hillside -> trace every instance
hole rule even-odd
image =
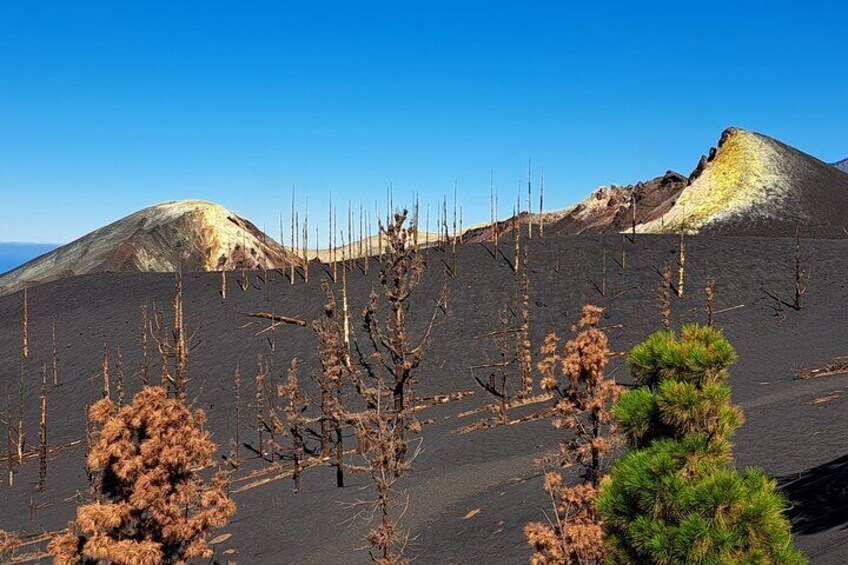
[[[681,191],[674,204],[666,214],[637,226],[637,230],[646,233],[674,232],[683,229],[692,232],[734,235],[790,235],[796,226],[801,227],[805,235],[819,237],[844,237],[843,229],[848,222],[848,175],[798,150],[766,136],[736,128],[730,128],[724,132],[717,147],[690,177],[690,184]]]
[[[731,376],[734,399],[745,409],[746,422],[734,440],[739,466],[758,465],[780,480],[790,498],[797,542],[815,565],[838,565],[848,559],[846,496],[848,489],[846,375],[800,380],[794,370],[818,366],[848,351],[843,329],[848,310],[842,282],[848,275],[848,240],[804,240],[805,265],[813,272],[803,311],[778,305],[764,290],[788,299],[792,293],[793,239],[699,236],[688,239],[687,296],[673,303],[673,324],[704,319],[703,283],[708,275],[716,278],[716,318],[741,356]],[[525,522],[543,519],[550,502],[542,489],[541,471],[532,462],[555,446],[559,433],[544,421],[460,434],[455,430],[479,420],[481,414],[463,415],[487,403],[468,368],[490,361],[498,352],[488,333],[498,329],[498,312],[512,297],[511,242],[504,239],[501,256],[486,243],[460,246],[456,279],[451,277],[448,315],[439,319],[419,377],[422,397],[472,390],[474,395],[424,409],[423,447],[410,476],[401,482],[411,495],[405,522],[417,536],[413,550],[422,564],[467,563],[516,564],[530,556],[521,531]],[[60,385],[48,395],[51,453],[47,494],[37,494],[38,458],[28,458],[14,490],[0,484],[0,528],[36,534],[64,527],[86,487],[83,452],[85,406],[99,395],[99,375],[105,341],[113,354],[120,345],[130,391],[138,390],[140,305],[168,305],[173,295],[174,275],[150,273],[91,274],[29,290],[32,357],[25,364],[27,423],[36,438],[38,372],[50,354],[51,319],[56,322]],[[289,326],[268,333],[266,322],[252,321],[243,312],[272,311],[311,320],[321,316],[324,300],[319,281],[328,274],[315,264],[308,285],[299,276],[294,285],[280,272],[252,272],[245,292],[233,285],[225,301],[219,296],[220,276],[209,272],[185,275],[186,322],[194,337],[190,363],[190,395],[197,407],[205,409],[223,458],[235,432],[233,372],[240,365],[243,376],[243,454],[255,449],[253,379],[260,353],[272,361],[271,389],[294,356],[302,360],[304,380],[316,367],[316,345],[312,329]],[[626,243],[626,269],[617,266],[623,238],[613,235],[534,238],[530,248],[532,341],[536,347],[554,329],[564,337],[585,301],[604,305],[612,351],[624,352],[660,326],[657,269],[676,260],[676,236],[637,236],[635,244]],[[331,468],[307,470],[302,494],[293,495],[291,480],[254,462],[237,473],[233,491],[240,510],[216,546],[219,559],[254,565],[368,563],[367,553],[356,552],[368,527],[361,521],[343,524],[356,511],[346,505],[369,495],[363,476],[353,475],[345,489],[336,489]],[[21,293],[0,297],[0,368],[0,390],[17,384],[20,355]],[[423,286],[413,302],[412,327],[418,336],[442,284],[444,266],[452,263],[450,256],[431,248]],[[377,275],[373,267],[367,276],[358,269],[349,274],[351,310],[360,313]],[[606,297],[597,290],[603,274],[603,248],[608,254]],[[609,368],[621,382],[630,381],[619,358]]]
[[[637,233],[676,233],[683,227],[687,232],[743,236],[759,235],[792,236],[797,225],[809,237],[845,237],[848,222],[848,174],[794,148],[767,136],[739,128],[727,128],[716,146],[703,156],[688,177],[671,170],[659,177],[632,185],[601,187],[584,200],[565,210],[546,212],[542,218],[547,234],[593,234],[630,232],[635,222]],[[499,223],[499,234],[510,234],[514,225],[540,224],[539,214],[521,213],[514,223],[512,218]],[[467,239],[471,241],[489,241],[494,236],[490,225],[471,229]]]
[[[602,187],[574,206],[542,215],[522,212],[518,216],[497,222],[499,237],[510,235],[515,226],[542,223],[549,235],[595,234],[630,232],[634,225],[639,233],[672,233],[680,231],[740,236],[753,235],[791,236],[798,226],[805,237],[842,238],[848,234],[848,174],[813,157],[769,137],[738,128],[729,128],[723,133],[716,148],[702,157],[689,177],[673,171],[635,185]],[[152,206],[113,223],[27,263],[0,278],[0,294],[14,292],[26,284],[36,284],[71,276],[99,272],[174,272],[181,266],[187,272],[249,268],[275,269],[291,263],[292,254],[245,219],[215,204],[199,201],[179,201]],[[381,242],[372,234],[337,249],[336,258],[376,254]],[[473,242],[493,241],[494,233],[491,224],[466,229],[462,241]],[[305,249],[306,259],[327,262],[333,255],[328,249]],[[420,243],[429,243],[440,236],[422,232]]]
[[[0,277],[0,294],[14,292],[26,284],[36,284],[71,276],[102,272],[175,272],[181,265],[183,270],[194,271],[241,268],[260,268],[273,269],[287,264],[288,251],[248,221],[218,205],[206,202],[190,200],[164,203],[149,207],[92,232],[70,243],[43,255]]]

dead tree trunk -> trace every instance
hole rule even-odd
[[[326,280],[321,283],[327,299],[324,311],[324,317],[319,321],[313,321],[313,329],[317,337],[319,358],[321,370],[316,376],[321,393],[321,424],[322,456],[328,456],[332,445],[335,445],[336,482],[339,488],[344,487],[344,451],[341,414],[345,411],[342,399],[342,390],[344,386],[358,380],[353,377],[353,369],[348,348],[343,331],[343,325],[340,321],[335,294]]]
[[[706,280],[705,289],[706,305],[707,323],[708,327],[713,325],[714,305],[715,280],[711,277]]]
[[[9,488],[14,488],[15,460],[15,438],[13,434],[13,419],[12,404],[10,388],[10,383],[7,382],[5,389],[6,443],[7,450],[6,457],[7,461],[8,483]]]
[[[804,281],[808,278],[808,274],[802,268],[802,255],[799,228],[795,228],[795,252],[794,256],[795,262],[794,276],[795,274],[794,297],[794,309],[799,311],[802,307],[802,299],[805,294],[807,289]]]
[[[631,192],[631,223],[632,221],[631,233],[632,241],[635,242],[636,234],[636,225],[637,221],[636,204],[635,192]]]
[[[685,265],[686,258],[685,235],[685,231],[683,227],[681,227],[679,238],[678,276],[677,293],[678,298],[683,298],[684,294],[684,287]]]
[[[275,429],[283,428],[288,434],[292,444],[291,455],[293,462],[293,471],[294,491],[297,495],[301,489],[301,475],[306,455],[306,441],[305,441],[307,421],[305,413],[309,406],[309,398],[301,391],[298,379],[298,372],[299,360],[293,359],[287,372],[287,378],[285,383],[278,387],[278,396],[286,401],[285,412],[285,428],[272,412],[272,418]]]
[[[56,334],[56,329],[55,318],[51,320],[51,369],[52,383],[54,387],[59,386],[58,367],[58,358]]]
[[[29,314],[28,287],[25,283],[23,291],[22,320],[22,355],[25,360],[29,357]]]
[[[265,451],[265,438],[264,434],[267,426],[265,419],[265,414],[266,410],[265,403],[265,393],[266,371],[265,363],[261,356],[258,358],[258,368],[255,380],[255,406],[257,417],[256,427],[258,439],[257,451],[261,460],[266,460]]]
[[[527,220],[528,228],[528,240],[532,239],[533,234],[532,225],[533,227],[532,210],[532,181],[531,160],[532,159],[528,158],[528,169],[527,200],[528,208],[527,206],[528,216]]]
[[[661,312],[663,328],[667,330],[670,329],[671,304],[672,277],[670,268],[666,266],[663,271],[662,276],[661,299]]]
[[[446,300],[446,287],[442,293],[425,330],[417,346],[412,345],[409,336],[406,317],[410,297],[418,287],[424,274],[425,265],[422,257],[416,253],[412,242],[411,228],[405,227],[407,212],[395,214],[394,221],[380,231],[385,233],[388,249],[381,268],[380,279],[383,297],[387,303],[388,311],[384,321],[380,320],[380,296],[373,290],[365,314],[365,327],[380,365],[388,368],[392,377],[393,409],[399,422],[396,428],[398,434],[397,449],[405,449],[404,433],[408,425],[406,407],[407,386],[422,360],[438,312]],[[402,461],[406,455],[398,452],[397,457]]]
[[[149,330],[148,309],[146,304],[141,306],[141,332],[140,336],[141,356],[140,378],[143,388],[149,385],[149,359],[148,340],[147,333]]]
[[[47,455],[48,451],[47,442],[47,368],[44,364],[41,374],[40,410],[39,445],[39,492],[45,492],[47,487],[47,474],[48,470]]]
[[[607,250],[605,245],[602,249],[602,265],[601,288],[601,293],[602,297],[606,297],[607,289],[607,271],[608,273],[607,264]]]
[[[513,220],[513,226],[514,244],[515,248],[514,251],[515,255],[514,266],[513,265],[514,272],[518,273],[520,260],[521,260],[520,254],[521,250],[521,230],[520,223],[518,220],[518,216],[516,215]]]
[[[540,176],[540,187],[539,210],[539,237],[542,238],[544,237],[544,219],[543,213],[544,184],[544,168],[542,166]]]
[[[116,346],[116,387],[118,408],[123,407],[125,403],[125,380],[124,376],[122,352],[120,346]]]
[[[621,241],[621,265],[622,271],[626,271],[627,260],[626,251],[626,236],[622,234]]]
[[[18,386],[18,400],[17,415],[18,419],[17,430],[17,450],[18,466],[23,465],[24,459],[24,452],[26,443],[25,422],[24,424],[25,414],[25,406],[24,402],[25,390],[25,372],[24,365],[22,362]]]
[[[101,374],[103,378],[103,387],[102,394],[103,398],[109,398],[112,394],[112,390],[109,373],[109,347],[104,340],[103,345],[103,363],[101,366]]]
[[[520,259],[520,269],[518,277],[519,291],[519,308],[521,319],[521,323],[519,331],[519,363],[521,374],[521,386],[520,397],[527,397],[532,393],[533,383],[532,356],[532,346],[530,336],[530,313],[529,309],[530,299],[530,280],[528,268],[528,250],[526,244]]]
[[[173,306],[174,312],[174,322],[173,333],[175,364],[175,392],[178,399],[185,401],[187,396],[187,386],[188,378],[187,374],[188,358],[188,349],[186,341],[184,318],[183,297],[183,281],[182,272],[178,271],[176,279],[176,289]]]

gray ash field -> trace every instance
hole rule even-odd
[[[686,296],[672,301],[673,325],[705,319],[704,283],[708,276],[716,279],[716,320],[740,354],[731,376],[734,400],[743,407],[747,421],[734,438],[738,466],[759,466],[778,479],[792,504],[791,515],[798,544],[816,565],[848,562],[848,445],[847,374],[799,380],[795,370],[819,366],[848,353],[848,240],[803,240],[804,266],[812,272],[802,311],[779,305],[769,294],[791,301],[794,242],[791,238],[717,237],[699,236],[687,238]],[[472,378],[468,367],[488,362],[497,354],[493,340],[481,336],[498,328],[498,310],[510,299],[513,288],[510,241],[502,241],[503,256],[493,257],[491,243],[459,246],[456,278],[451,278],[448,314],[439,318],[419,375],[419,393],[426,397],[473,390],[475,395],[423,410],[422,450],[404,484],[409,488],[409,506],[403,523],[416,535],[413,551],[419,563],[526,563],[530,553],[521,531],[527,522],[542,519],[549,504],[534,460],[555,446],[559,434],[547,420],[460,434],[454,431],[481,418],[461,414],[484,405],[488,399]],[[37,493],[38,460],[28,458],[13,489],[0,487],[0,529],[36,534],[64,528],[87,489],[83,461],[86,406],[99,395],[103,342],[120,347],[131,393],[138,389],[140,305],[169,309],[174,289],[174,274],[95,274],[49,283],[29,290],[32,356],[24,366],[29,446],[36,446],[39,370],[50,359],[52,318],[57,328],[60,386],[49,391],[48,407],[51,453],[47,493]],[[249,273],[250,286],[242,292],[231,274],[226,301],[219,296],[219,273],[185,275],[186,324],[196,333],[190,363],[190,393],[196,407],[204,409],[223,455],[235,429],[232,373],[239,364],[244,378],[243,455],[257,444],[251,427],[256,415],[250,404],[258,354],[272,359],[276,383],[294,356],[303,361],[303,377],[316,369],[316,340],[311,328],[287,326],[274,333],[275,352],[269,348],[267,325],[243,315],[250,311],[271,311],[312,321],[322,315],[324,300],[319,281],[327,275],[324,267],[313,266],[309,285],[298,279],[294,286],[281,272]],[[549,331],[566,337],[584,302],[605,306],[612,350],[624,352],[661,326],[658,269],[677,265],[677,237],[638,235],[634,244],[626,243],[626,270],[619,267],[622,236],[551,236],[530,243],[531,327],[535,353]],[[368,495],[364,476],[349,475],[347,488],[335,489],[334,471],[327,466],[305,471],[302,494],[294,495],[290,479],[273,480],[255,461],[243,467],[234,484],[238,512],[223,533],[233,534],[216,545],[218,560],[249,564],[316,563],[368,563],[368,553],[360,550],[368,525],[362,521],[346,524],[355,511],[344,506]],[[21,368],[21,293],[0,297],[0,391],[16,387]],[[450,254],[430,250],[426,278],[412,305],[413,336],[419,335],[439,293]],[[360,312],[376,279],[376,262],[368,276],[355,270],[348,281],[353,313]],[[604,247],[608,258],[606,298],[599,293]],[[620,357],[610,365],[617,379],[630,381]]]

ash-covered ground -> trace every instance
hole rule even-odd
[[[741,357],[732,372],[733,397],[745,410],[746,422],[735,437],[738,466],[761,466],[785,485],[798,544],[816,565],[848,562],[848,455],[847,374],[800,380],[795,370],[816,367],[848,352],[848,240],[803,240],[803,259],[810,276],[801,312],[779,304],[770,294],[791,302],[794,282],[793,239],[701,236],[687,239],[685,298],[673,300],[673,324],[705,320],[704,280],[715,278],[717,319]],[[411,551],[420,563],[524,563],[530,554],[521,532],[528,521],[543,520],[549,504],[534,460],[555,446],[559,435],[546,420],[457,435],[456,430],[481,416],[459,417],[490,400],[473,381],[469,367],[493,360],[497,347],[486,334],[498,329],[498,310],[513,298],[512,242],[502,241],[501,254],[493,254],[491,243],[460,246],[455,277],[449,277],[448,316],[440,316],[418,377],[421,396],[473,390],[476,395],[424,410],[420,455],[402,485],[408,488],[409,504],[403,523],[416,537]],[[109,274],[78,277],[33,288],[29,291],[32,356],[24,366],[29,447],[37,445],[39,370],[50,359],[52,319],[57,328],[60,386],[49,390],[49,441],[52,446],[47,493],[37,493],[38,458],[28,458],[13,490],[0,485],[0,529],[34,533],[64,528],[87,489],[83,464],[86,405],[99,396],[104,340],[113,352],[120,345],[130,390],[138,389],[140,305],[164,309],[167,320],[174,289],[173,274]],[[252,395],[258,354],[271,359],[276,383],[294,356],[303,361],[303,379],[316,369],[316,340],[311,328],[287,326],[274,333],[275,352],[269,347],[267,324],[244,316],[244,311],[271,311],[312,321],[322,315],[324,297],[319,285],[327,267],[313,267],[308,285],[298,278],[294,285],[280,272],[248,273],[250,287],[242,292],[231,273],[226,301],[221,299],[219,273],[185,275],[186,322],[195,335],[190,362],[190,393],[196,407],[204,409],[223,456],[235,430],[233,372],[238,364],[243,373],[243,456],[256,444]],[[558,236],[530,242],[531,328],[536,355],[547,332],[556,331],[565,338],[583,303],[603,305],[613,351],[624,352],[661,326],[658,271],[667,264],[676,270],[678,238],[639,235],[634,243],[625,242],[626,268],[621,269],[622,236]],[[350,475],[346,489],[336,489],[333,470],[326,467],[306,471],[302,493],[294,495],[289,478],[262,482],[274,474],[245,476],[260,466],[256,461],[245,465],[234,483],[238,512],[225,532],[233,535],[217,545],[217,559],[247,564],[316,563],[367,563],[364,522],[345,523],[356,512],[346,505],[369,496],[365,476]],[[0,391],[16,388],[21,368],[21,293],[0,297]],[[450,254],[431,250],[425,281],[412,304],[413,335],[423,328],[443,284],[445,268],[454,264]],[[357,318],[376,279],[376,262],[367,277],[357,269],[349,278],[352,309]],[[622,383],[630,380],[619,357],[609,367]],[[606,297],[600,294],[603,248],[607,251]]]

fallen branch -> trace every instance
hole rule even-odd
[[[48,448],[48,455],[50,455],[81,444],[81,440],[76,440],[67,444],[56,446],[52,446]],[[32,459],[39,456],[39,451],[35,448],[31,448],[23,452],[23,459]],[[7,461],[9,456],[5,455],[0,456],[0,462]],[[17,459],[18,455],[14,453],[13,458]]]
[[[259,479],[232,490],[231,492],[236,494],[262,486],[269,483],[291,477],[294,473],[294,469],[281,470],[284,468],[278,466],[270,467],[271,470],[280,470],[282,471],[269,477],[263,479]],[[330,461],[330,457],[313,457],[305,460],[301,463],[301,472],[307,469],[322,465]]]
[[[746,306],[745,304],[741,304],[734,306],[715,311],[713,313],[714,315],[719,314],[738,309],[742,308]]]
[[[450,402],[467,398],[475,395],[476,391],[461,391],[442,395],[437,395],[430,397],[420,398],[421,404],[416,405],[411,409],[414,411],[420,411],[435,406],[446,404]]]
[[[550,416],[550,411],[546,410],[541,412],[515,419],[506,421],[495,420],[491,419],[483,420],[453,430],[449,433],[458,434],[464,434],[497,427],[506,426],[518,425],[536,421],[542,420]]]
[[[306,321],[298,318],[264,312],[243,312],[242,314],[250,317],[264,319],[287,324],[296,325],[302,327],[307,326]]]
[[[797,376],[802,379],[808,379],[848,373],[848,357],[836,357],[829,363],[817,368],[811,369],[800,369],[795,371]]]
[[[553,400],[553,395],[549,393],[544,393],[539,395],[527,398],[513,400],[505,405],[505,410],[510,410],[521,407],[548,401]],[[456,417],[463,418],[475,415],[490,410],[491,407],[488,405],[461,413]]]

